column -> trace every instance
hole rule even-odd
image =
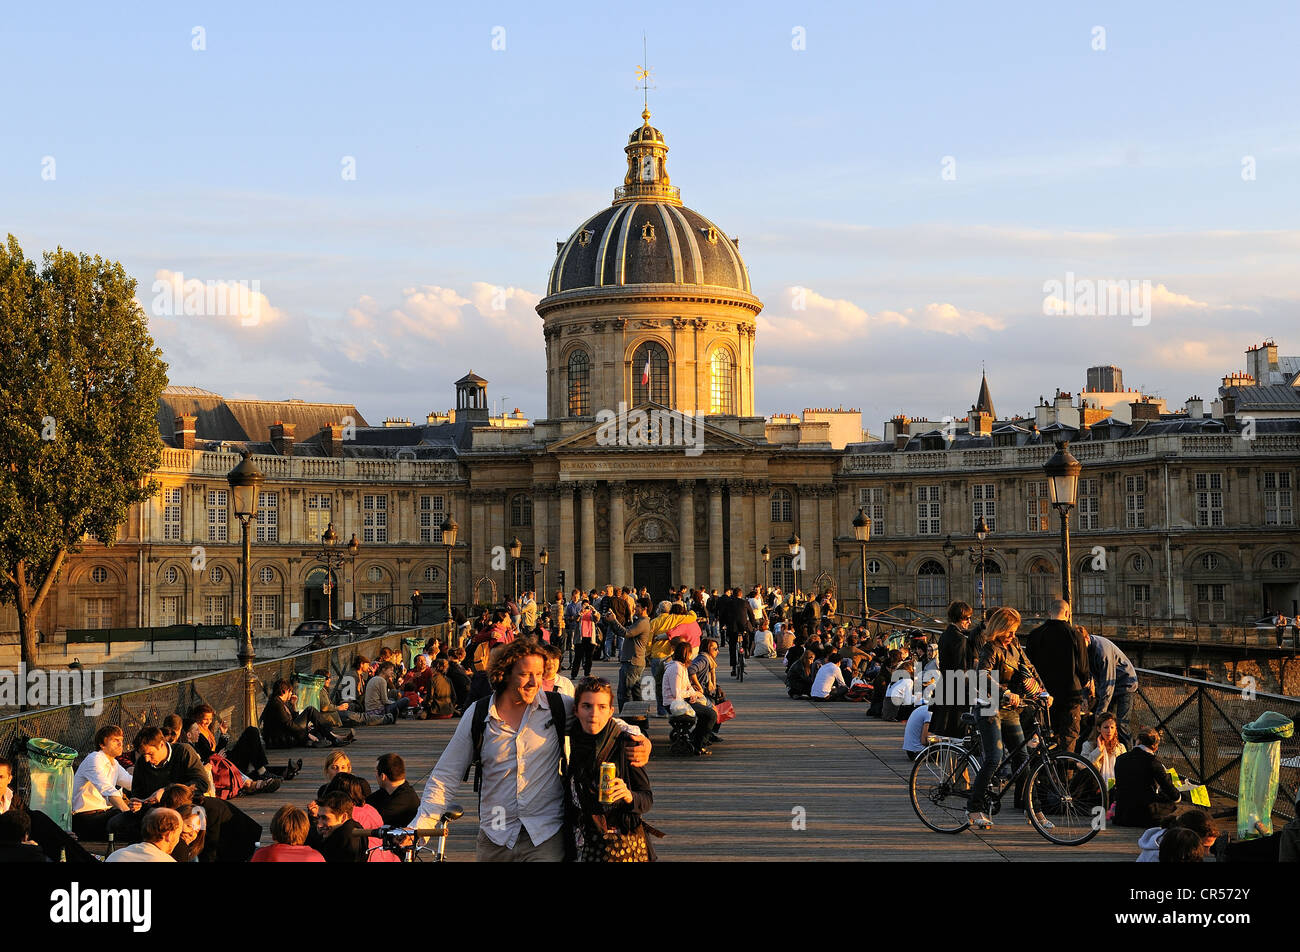
[[[834,539],[839,528],[836,519],[834,500],[835,489],[833,485],[822,485],[817,488],[819,544],[818,573],[829,572],[837,589],[837,600],[842,600],[843,593],[838,591],[838,579],[835,572]]]
[[[585,592],[596,586],[595,515],[594,494],[596,485],[595,481],[584,480],[579,483],[581,495],[581,562],[580,585]]]
[[[576,571],[574,527],[575,519],[573,489],[572,483],[560,483],[558,487],[560,506],[560,550],[557,569],[566,572],[566,587],[571,591],[578,583]]]
[[[478,594],[474,589],[474,582],[483,575],[490,564],[490,554],[488,550],[486,517],[484,503],[486,494],[481,491],[469,492],[470,514],[469,538],[470,548],[463,572],[465,576],[463,583],[468,616],[472,614],[473,605],[477,600]]]
[[[678,577],[679,581],[693,588],[697,583],[695,572],[694,507],[694,492],[695,480],[678,480],[679,498],[679,541],[680,545]]]
[[[724,577],[723,544],[724,546],[723,529],[722,498],[723,484],[722,480],[710,480],[708,484],[709,492],[709,557],[710,561],[709,584],[711,589],[715,588],[721,590],[726,583]]]
[[[754,523],[755,527],[754,550],[755,579],[761,583],[764,579],[765,569],[760,550],[766,545],[773,559],[786,550],[771,543],[771,508],[770,499],[771,487],[767,481],[760,481],[755,484],[755,494],[753,500]],[[770,562],[766,573],[770,584]]]
[[[625,498],[626,482],[621,480],[609,482],[610,502],[610,576],[608,581],[618,587],[630,584],[626,568],[625,545]]]
[[[533,504],[533,542],[531,559],[536,570],[541,568],[540,557],[541,548],[549,548],[548,530],[549,526],[549,504],[553,491],[553,487],[542,485],[534,485],[532,490]],[[539,601],[544,601],[551,596],[542,590],[543,578],[540,574],[535,578]],[[545,584],[553,587],[554,577],[547,565]],[[530,583],[529,588],[535,587]]]
[[[739,586],[746,595],[750,581],[746,569],[750,544],[744,532],[744,510],[747,503],[745,482],[739,479],[728,481],[727,487],[730,502],[728,535],[730,540],[730,560],[729,571],[730,585]]]

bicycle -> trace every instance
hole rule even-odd
[[[745,672],[746,638],[742,636],[737,640],[736,647],[736,655],[737,661],[735,671],[735,676],[738,681],[743,683]]]
[[[421,855],[432,855],[432,862],[445,863],[446,840],[448,835],[450,822],[463,817],[463,810],[458,804],[449,804],[444,812],[440,815],[438,823],[431,829],[420,830],[411,828],[386,826],[373,830],[360,830],[354,835],[381,839],[380,845],[367,849],[367,857],[380,849],[394,853],[402,863],[425,862]],[[420,845],[419,840],[437,839],[436,845]]]
[[[1002,797],[1025,777],[1025,805],[1031,825],[1046,839],[1059,845],[1080,845],[1092,839],[1102,828],[1108,804],[1106,784],[1090,761],[1071,752],[1053,750],[1046,701],[1041,697],[1028,700],[1033,714],[1026,739],[1012,751],[1006,751],[986,791],[990,816],[999,813]],[[913,808],[921,822],[935,832],[957,834],[971,827],[966,812],[971,787],[982,765],[975,713],[965,713],[961,719],[967,733],[961,741],[945,741],[929,745],[916,759],[909,782],[909,795]],[[1002,771],[1023,752],[1027,756],[1007,775]]]

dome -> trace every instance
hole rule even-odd
[[[557,242],[557,253],[547,286],[547,297],[574,291],[636,285],[709,286],[752,296],[748,273],[736,242],[705,217],[681,204],[680,191],[671,185],[666,168],[667,145],[661,132],[649,124],[649,110],[642,112],[643,124],[630,134],[625,150],[628,166],[623,185],[615,189],[613,204],[591,215],[565,242]]]

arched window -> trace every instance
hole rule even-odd
[[[568,362],[568,416],[586,416],[590,414],[590,369],[589,358],[585,351],[578,350],[571,355]]]
[[[771,494],[771,521],[775,523],[780,522],[788,523],[792,521],[792,498],[790,492],[779,488]]]
[[[1000,607],[1003,603],[1003,580],[1001,566],[995,560],[985,558],[982,578],[978,563],[973,566],[974,575],[972,587],[976,595],[976,601],[979,601],[981,584],[984,584],[984,606],[990,609]]]
[[[1033,616],[1045,616],[1049,609],[1049,602],[1057,597],[1057,585],[1054,566],[1042,559],[1037,559],[1029,566],[1028,577],[1028,613]]]
[[[511,498],[511,527],[531,526],[533,521],[532,506],[532,501],[530,497],[524,494],[518,494]]]
[[[734,361],[729,350],[724,347],[719,347],[713,353],[711,359],[711,414],[734,414]]]
[[[1079,563],[1079,592],[1074,606],[1076,614],[1103,615],[1105,611],[1106,576],[1104,571],[1094,564],[1097,560],[1090,556]]]
[[[667,352],[662,345],[654,341],[647,341],[636,348],[633,354],[631,370],[632,378],[632,406],[638,406],[647,402],[652,402],[665,406],[669,405],[669,364]]]
[[[923,613],[933,615],[942,615],[946,610],[948,602],[947,577],[943,566],[935,560],[927,560],[917,569],[917,607]]]

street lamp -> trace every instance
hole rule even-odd
[[[522,549],[522,544],[518,537],[514,537],[509,547],[509,551],[513,564],[513,578],[514,602],[518,605],[519,593],[519,561]]]
[[[991,531],[983,515],[981,515],[975,527],[974,532],[979,547],[968,550],[972,561],[977,560],[980,572],[980,603],[981,619],[987,618],[986,605],[986,577],[985,542]]]
[[[942,550],[946,558],[948,575],[948,585],[949,603],[953,600],[952,594],[953,592],[952,580],[953,576],[952,561],[957,552],[957,547],[952,541],[951,535],[947,535]]]
[[[447,517],[440,526],[443,542],[446,548],[446,560],[447,613],[449,626],[452,622],[452,596],[453,592],[452,579],[452,551],[456,543],[457,533],[459,528],[452,515],[448,513]],[[455,638],[458,633],[453,631],[449,634]]]
[[[764,572],[764,587],[765,595],[770,589],[770,562],[771,554],[768,545],[765,543],[760,552],[763,564]]]
[[[870,538],[872,521],[866,514],[864,508],[860,508],[859,512],[852,522],[855,536],[860,545],[861,567],[862,612],[864,626],[869,618],[869,611],[867,589],[866,547]]]
[[[1070,583],[1071,574],[1068,519],[1070,510],[1076,505],[1079,476],[1082,466],[1068,450],[1068,441],[1063,441],[1058,447],[1055,453],[1044,465],[1044,472],[1048,478],[1049,500],[1060,516],[1061,531],[1062,583],[1062,597],[1068,606],[1071,602]]]
[[[538,555],[538,560],[542,568],[543,579],[542,594],[543,598],[542,605],[544,608],[547,604],[547,567],[549,563],[549,551],[543,546]]]
[[[801,549],[800,540],[797,534],[792,534],[787,542],[788,551],[791,556],[792,569],[794,580],[794,586],[796,595],[800,594],[798,571],[798,557]]]
[[[327,602],[327,631],[333,627],[333,593],[335,586],[335,567],[336,561],[341,570],[343,554],[337,551],[339,538],[331,521],[327,526],[326,530],[321,539],[321,549],[317,556],[318,560],[324,563],[327,570],[327,576],[324,586]]]
[[[242,592],[241,634],[243,638],[238,658],[245,671],[245,726],[255,726],[257,722],[256,699],[256,678],[253,668],[254,654],[250,610],[251,597],[250,550],[250,522],[256,514],[260,489],[264,481],[263,475],[251,461],[251,453],[243,452],[241,461],[228,474],[227,478],[234,497],[235,512],[241,524],[242,548],[241,582]]]
[[[361,545],[354,531],[348,544],[347,550],[351,558],[352,584],[352,618],[355,622],[357,608],[356,585],[356,558]]]

